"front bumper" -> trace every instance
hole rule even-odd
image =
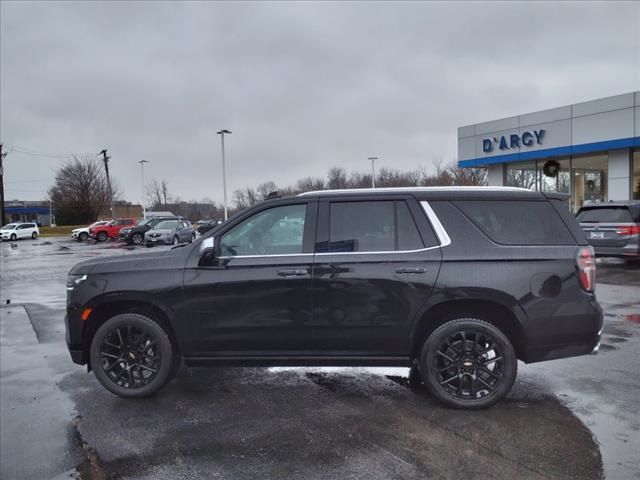
[[[145,243],[148,245],[166,245],[171,244],[171,239],[168,239],[164,237],[159,237],[155,238],[145,237]]]

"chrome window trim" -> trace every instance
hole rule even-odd
[[[392,254],[396,254],[417,253],[431,250],[441,248],[440,244],[435,246],[427,247],[422,249],[412,250],[403,250],[381,251],[369,251],[347,252],[326,252],[316,253],[315,256],[340,255],[370,255],[385,254],[387,255]]]
[[[297,253],[295,254],[282,254],[260,255],[251,255],[221,256],[216,258],[225,259],[230,259],[251,258],[260,258],[283,257],[292,257],[309,256],[313,256],[313,253]]]
[[[440,242],[440,247],[445,247],[451,244],[451,240],[446,230],[442,224],[440,220],[427,201],[421,201],[420,203],[428,218],[435,231],[436,235]]]

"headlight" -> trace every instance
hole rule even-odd
[[[78,285],[82,282],[87,279],[87,275],[86,274],[82,275],[76,274],[69,274],[67,279],[66,286],[67,290],[70,291],[72,290]]]

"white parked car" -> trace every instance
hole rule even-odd
[[[89,230],[90,228],[108,224],[110,221],[97,221],[86,227],[79,228],[72,230],[71,234],[71,238],[80,241],[85,241],[89,239],[90,235]]]
[[[18,239],[31,238],[36,239],[39,234],[39,229],[36,223],[24,223],[18,222],[8,224],[0,228],[0,236],[3,241],[6,240],[14,241]]]

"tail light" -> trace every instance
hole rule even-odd
[[[576,264],[578,272],[578,279],[583,289],[588,292],[592,292],[595,290],[596,272],[596,265],[593,247],[589,246],[590,247],[580,247],[576,259]]]
[[[629,236],[636,235],[640,234],[640,225],[632,225],[630,226],[621,226],[616,229],[616,233],[621,236]]]

